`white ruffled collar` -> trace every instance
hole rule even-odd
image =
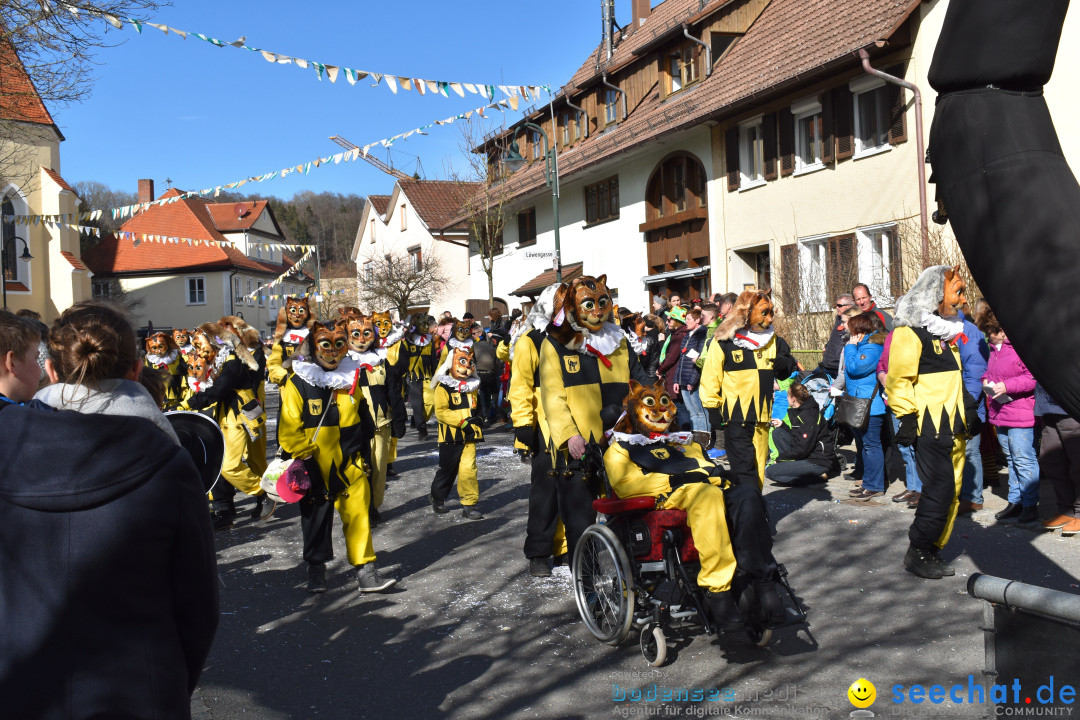
[[[630,445],[646,445],[653,444],[658,442],[675,444],[685,446],[690,444],[693,440],[693,432],[680,431],[664,434],[656,434],[649,436],[638,434],[630,434],[618,432],[612,432],[612,437],[618,442]]]
[[[480,382],[479,377],[473,376],[463,381],[457,379],[445,374],[435,375],[434,381],[445,386],[453,391],[470,393],[478,389]]]
[[[746,349],[755,351],[763,348],[770,342],[776,332],[771,327],[761,334],[748,329],[737,331],[732,340],[737,346]]]
[[[194,346],[189,343],[183,346],[179,347],[179,352],[185,356],[193,354],[195,351]]]
[[[384,350],[398,342],[405,336],[405,325],[394,323],[390,332],[386,338],[380,337],[379,340],[379,348]]]
[[[155,354],[147,353],[145,357],[145,361],[153,366],[170,365],[176,360],[179,354],[179,350],[172,350],[165,356],[160,356]]]
[[[309,335],[309,330],[306,326],[299,328],[287,328],[282,338],[283,341],[292,344],[300,344]]]
[[[460,341],[453,337],[448,340],[448,344],[450,348],[472,349],[474,342],[472,339],[465,341]]]
[[[229,355],[233,352],[233,348],[229,344],[219,346],[213,362],[213,374],[217,374],[228,359]]]
[[[434,335],[423,335],[414,333],[411,334],[409,339],[412,344],[421,347],[426,346],[432,342]]]
[[[192,391],[198,393],[206,390],[213,386],[213,380],[209,378],[205,380],[198,380],[189,376],[187,384]]]
[[[613,354],[624,340],[628,340],[622,329],[617,325],[611,322],[605,322],[600,331],[594,333],[584,329],[578,331],[582,337],[579,345],[575,347],[568,347],[568,349],[575,350],[581,354],[590,354],[589,348],[605,356]]]
[[[922,319],[920,324],[931,334],[945,341],[951,341],[958,335],[963,332],[963,321],[957,316],[950,318],[944,318],[936,313],[928,312],[924,312]]]
[[[337,390],[344,389],[350,389],[353,385],[356,375],[356,371],[359,367],[348,355],[335,370],[326,370],[315,362],[294,358],[292,370],[296,375],[309,384],[322,388],[329,388]]]
[[[349,359],[356,363],[357,366],[364,365],[368,365],[374,368],[382,362],[385,357],[385,351],[375,350],[370,348],[362,353],[351,350],[347,351]]]

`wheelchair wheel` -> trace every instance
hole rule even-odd
[[[635,599],[629,561],[621,544],[613,532],[605,525],[595,524],[586,529],[576,545],[573,561],[573,573],[576,602],[581,616],[589,631],[599,640],[613,646],[618,645],[628,634],[632,624]]]
[[[666,661],[667,650],[666,639],[660,625],[649,624],[642,628],[639,639],[640,648],[646,661],[653,667],[661,667]]]

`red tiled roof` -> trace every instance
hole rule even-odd
[[[51,179],[55,182],[63,189],[69,191],[78,196],[77,191],[62,178],[59,173],[52,169],[44,166],[41,167]]]
[[[51,125],[55,124],[48,111],[11,42],[5,39],[0,41],[0,119]]]
[[[559,154],[559,175],[566,176],[668,134],[694,127],[708,120],[728,118],[744,110],[767,94],[779,95],[791,90],[811,73],[826,68],[859,65],[854,52],[892,35],[919,5],[921,0],[771,0],[744,36],[737,41],[708,76],[695,85],[662,101],[655,89],[613,129],[600,133]],[[619,44],[608,67],[617,67],[631,61],[634,52],[699,13],[699,0],[667,0],[654,8],[644,27]],[[544,163],[531,163],[506,180],[511,196],[535,190],[544,184]],[[599,74],[595,69],[599,47],[572,77],[568,90],[589,83],[590,78]],[[716,0],[708,6],[706,14],[725,5],[730,0]]]
[[[385,216],[391,197],[390,195],[369,195],[368,198],[371,202],[376,212],[381,216]]]
[[[217,230],[221,232],[232,232],[250,229],[260,216],[267,206],[267,200],[247,201],[239,203],[207,203],[206,206]],[[238,215],[237,206],[243,206],[243,215]]]
[[[509,294],[517,296],[533,296],[538,295],[546,288],[556,282],[555,270],[551,269],[542,273]],[[562,266],[562,282],[570,282],[583,274],[583,262]]]
[[[473,182],[440,181],[424,180],[399,180],[398,184],[411,203],[418,214],[431,230],[450,229],[451,222],[460,215],[462,208],[468,197],[480,187],[480,183]]]
[[[69,251],[62,250],[60,253],[72,266],[75,270],[86,271],[88,270],[87,266],[81,262],[82,261]]]

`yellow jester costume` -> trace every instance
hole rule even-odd
[[[483,433],[476,413],[478,389],[481,381],[474,373],[475,366],[471,349],[456,348],[449,360],[447,372],[437,374],[434,381],[435,415],[438,421],[439,466],[431,486],[430,500],[436,513],[446,513],[445,501],[455,480],[464,516],[469,519],[479,519],[483,516],[474,508],[479,499],[476,458],[476,444],[483,441]]]
[[[434,393],[430,383],[438,363],[438,359],[435,352],[434,334],[426,332],[428,328],[419,328],[415,325],[422,325],[428,321],[425,316],[413,316],[414,330],[405,334],[399,352],[404,352],[407,358],[408,402],[413,414],[413,422],[417,427],[419,436],[423,439],[427,437],[428,431],[425,424],[431,417],[434,411]]]

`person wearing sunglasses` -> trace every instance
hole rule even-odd
[[[839,371],[840,358],[849,337],[842,314],[847,310],[855,305],[855,301],[852,295],[846,293],[837,296],[835,303],[835,315],[829,339],[824,348],[819,368],[828,373],[831,378],[835,378]]]

